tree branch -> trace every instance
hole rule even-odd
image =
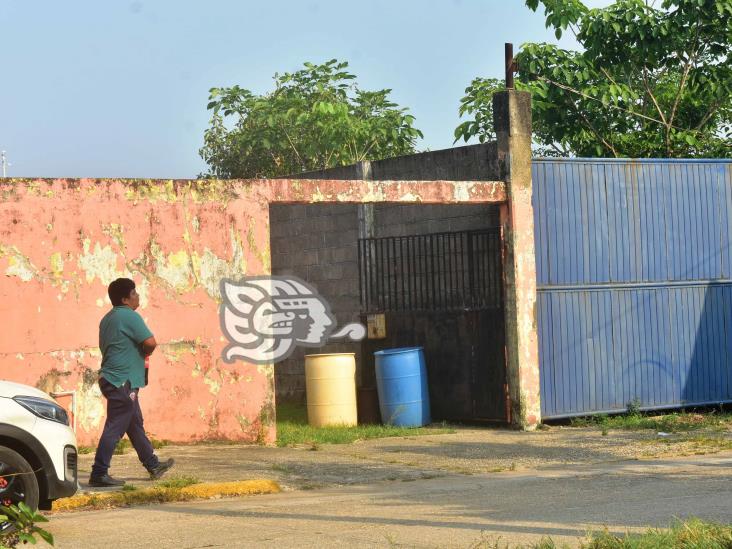
[[[584,121],[587,128],[590,129],[597,139],[601,141],[605,147],[611,151],[615,157],[619,156],[616,149],[601,135],[592,123],[587,117],[582,110],[576,107],[574,103],[570,103],[575,111]]]
[[[600,67],[601,72],[615,85],[617,85],[617,83],[616,81],[609,73],[604,67]]]
[[[298,162],[304,171],[307,167],[304,163],[300,155],[284,125],[281,124],[280,126],[288,141],[298,160]]]
[[[694,40],[696,47],[692,46],[685,64],[680,84],[668,119],[667,138],[667,143],[670,132],[670,128],[673,122],[681,97],[683,91],[686,85],[689,73],[698,50],[698,43],[700,28],[700,19],[697,18],[696,32]],[[667,145],[667,153],[669,153],[668,149]]]
[[[537,75],[538,78],[567,91],[571,92],[587,99],[598,102],[602,102],[602,101],[579,90],[552,80],[541,75]],[[606,107],[624,112],[663,125],[663,122],[652,117],[615,105],[610,104]]]
[[[363,153],[363,158],[361,159],[365,158],[368,153],[371,149],[376,143],[376,140],[372,140],[370,144],[366,148]]]
[[[556,151],[561,155],[566,154],[566,150],[560,148],[553,142],[551,142],[550,145],[551,149],[552,148]]]
[[[642,73],[644,88],[654,104],[659,115],[664,125],[668,126],[667,121],[654,95],[649,86],[647,76],[647,68],[644,64]]]
[[[721,99],[712,103],[712,104],[700,121],[695,127],[694,130],[700,130],[704,126],[720,107],[723,99]]]

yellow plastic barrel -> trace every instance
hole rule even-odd
[[[354,353],[335,353],[331,354],[305,355],[306,393],[308,417],[309,424],[316,427],[331,425],[344,425],[353,426],[357,424],[356,384],[355,379],[356,366]]]

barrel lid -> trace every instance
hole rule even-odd
[[[355,356],[355,353],[324,353],[322,354],[311,354],[305,355],[306,358],[311,357],[316,357],[337,356]]]
[[[389,349],[380,350],[375,352],[374,355],[381,355],[379,356],[387,355],[403,353],[419,351],[423,351],[423,347],[408,347]]]

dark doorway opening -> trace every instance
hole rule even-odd
[[[364,323],[382,316],[385,331],[362,343],[363,369],[361,379],[363,387],[375,386],[374,352],[381,349],[410,346],[424,346],[427,368],[432,418],[439,420],[478,420],[507,421],[501,232],[499,228],[358,239],[359,290]]]

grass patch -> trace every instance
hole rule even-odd
[[[165,447],[169,445],[171,441],[165,440],[159,440],[154,438],[150,438],[151,446],[152,444],[153,449],[157,450]]]
[[[124,455],[131,447],[131,442],[126,438],[122,438],[117,444],[115,448],[115,455]],[[167,446],[172,443],[167,440],[158,440],[148,434],[148,437],[154,450],[158,450]],[[78,454],[88,454],[96,452],[96,447],[92,446],[80,446],[76,449]]]
[[[166,480],[155,483],[155,486],[166,488],[178,488],[178,489],[200,483],[200,480],[194,477],[185,475],[180,475],[176,476],[172,476]]]
[[[593,534],[592,539],[582,545],[583,549],[666,549],[670,548],[679,549],[722,549],[732,547],[732,529],[731,525],[726,525],[694,519],[674,523],[670,529],[651,529],[641,534],[627,534],[621,537],[605,532]]]
[[[301,405],[287,404],[279,404],[277,408],[277,445],[281,447],[300,445],[309,445],[311,450],[317,450],[320,444],[346,444],[361,440],[376,438],[455,433],[454,429],[443,427],[422,427],[414,428],[385,425],[360,425],[352,427],[345,426],[313,427],[308,425],[306,407]]]
[[[109,492],[80,494],[67,498],[63,498],[53,502],[53,511],[65,511],[83,509],[104,509],[141,504],[160,503],[224,497],[233,497],[256,494],[275,493],[280,492],[280,487],[276,482],[269,480],[250,480],[244,481],[217,483],[203,483],[179,487],[166,487],[158,485],[152,487]]]
[[[603,414],[595,416],[582,418],[573,418],[569,424],[576,427],[586,427],[590,426],[599,427],[605,435],[609,429],[622,430],[650,430],[668,432],[685,432],[699,430],[725,431],[732,427],[732,413],[724,412],[695,413],[677,412],[660,415],[648,415],[635,411],[631,413],[611,416]]]
[[[617,536],[607,531],[590,533],[585,540],[580,542],[580,549],[727,549],[732,548],[732,526],[695,519],[690,519],[683,522],[677,521],[668,529],[651,529],[639,534],[629,533],[621,536]],[[526,545],[506,543],[490,539],[484,534],[480,539],[469,546],[473,549],[569,549],[569,545],[556,543],[549,537],[542,539],[538,542]]]
[[[690,451],[696,453],[701,454],[732,449],[732,439],[716,436],[718,437],[702,435],[698,436],[683,438],[673,438],[657,440],[652,442],[664,444],[668,446],[675,446],[682,445]]]
[[[121,455],[125,454],[127,450],[132,446],[129,440],[125,438],[121,438],[118,442],[115,448],[114,453],[116,455]]]

